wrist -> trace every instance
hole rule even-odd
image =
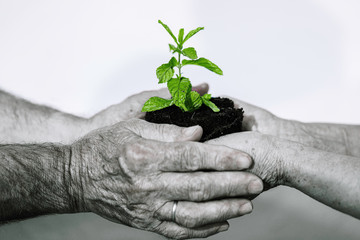
[[[123,115],[123,111],[125,107],[126,106],[122,106],[122,104],[117,104],[119,105],[113,105],[97,113],[88,120],[88,123],[91,129],[96,129],[115,124],[116,123],[125,119],[126,119]]]
[[[307,124],[299,121],[283,119],[280,119],[279,122],[280,122],[279,127],[278,137],[282,139],[288,140],[296,142],[303,144],[306,144],[310,142],[313,138],[309,133],[308,127]]]
[[[64,185],[68,198],[68,204],[70,211],[74,213],[79,212],[86,212],[84,207],[83,188],[83,183],[82,179],[83,175],[83,171],[81,161],[81,149],[78,143],[76,142],[71,145],[65,146],[65,151],[69,154],[65,154],[68,156],[65,161],[64,166],[64,180],[65,184]]]
[[[67,213],[71,213],[75,211],[71,206],[67,189],[67,181],[68,175],[66,170],[67,162],[71,154],[67,147],[63,145],[45,143],[47,144],[24,144],[0,145],[0,186],[1,190],[0,199],[0,221],[18,220],[30,217],[48,214]]]
[[[52,162],[48,169],[44,169],[44,172],[47,172],[46,176],[52,176],[46,178],[49,180],[46,184],[53,194],[53,196],[49,199],[53,199],[48,203],[54,203],[57,208],[54,213],[72,213],[76,212],[72,204],[71,196],[69,193],[69,179],[70,175],[68,169],[72,153],[70,147],[67,145],[62,145],[48,144],[51,146],[53,154]],[[44,195],[49,195],[48,193],[44,192]],[[43,166],[48,166],[45,162]],[[46,161],[48,159],[43,159]]]
[[[300,167],[302,163],[302,158],[306,157],[304,153],[306,152],[307,147],[297,142],[287,141],[283,141],[286,142],[283,149],[284,149],[281,159],[282,157],[282,175],[283,177],[281,185],[283,185],[296,188],[296,183],[301,175],[300,171]]]

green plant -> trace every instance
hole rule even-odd
[[[184,30],[182,27],[179,31],[177,39],[168,26],[163,23],[159,20],[158,22],[163,26],[173,39],[177,45],[169,44],[170,51],[174,54],[178,54],[178,59],[172,57],[169,62],[161,65],[156,71],[157,78],[159,79],[159,84],[166,83],[169,91],[172,97],[171,99],[165,99],[158,97],[151,97],[144,105],[142,109],[143,112],[149,112],[159,110],[174,105],[174,104],[183,111],[187,112],[191,112],[199,108],[204,104],[209,107],[215,112],[221,111],[216,105],[210,101],[212,95],[208,94],[201,96],[195,91],[191,91],[192,87],[190,80],[182,75],[182,67],[188,65],[196,65],[204,67],[213,72],[220,75],[223,75],[222,70],[216,65],[206,58],[198,58],[196,50],[192,47],[183,48],[184,43],[197,33],[205,28],[199,27],[190,31],[184,38]],[[174,68],[178,68],[178,74],[174,77],[175,72]],[[181,61],[181,56],[189,58]]]

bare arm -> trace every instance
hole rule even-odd
[[[298,142],[310,147],[345,155],[360,157],[360,125],[349,125],[325,123],[307,123],[279,118],[266,110],[236,99],[232,98],[238,107],[243,107],[245,112],[243,127],[245,131],[255,131],[284,139]]]
[[[67,169],[70,156],[70,148],[64,146],[52,144],[44,144],[40,145],[30,144],[27,145],[13,144],[11,145],[0,145],[0,223],[13,220],[17,220],[36,216],[44,214],[59,213],[69,213],[73,211],[68,192],[70,189],[65,188],[65,182],[68,182],[68,173]]]
[[[182,128],[171,125],[152,124],[138,119],[134,119],[96,130],[69,145],[40,144],[25,144],[0,145],[0,222],[3,222],[52,213],[93,212],[109,220],[142,229],[159,233],[169,237],[178,239],[204,237],[226,230],[228,226],[226,220],[249,213],[252,209],[251,201],[243,197],[262,192],[262,181],[253,174],[243,171],[251,165],[251,159],[247,154],[222,146],[211,146],[195,142],[201,138],[202,131],[201,127]],[[172,215],[174,201],[178,201],[176,215]],[[204,169],[213,170],[204,172]]]
[[[88,119],[68,114],[46,106],[34,104],[30,102],[0,90],[0,143],[29,143],[54,142],[71,143],[90,131],[102,127],[112,125],[120,121],[124,121],[133,118],[141,118],[145,115],[141,111],[142,106],[150,97],[155,96],[166,98],[170,96],[168,90],[164,88],[156,91],[145,91],[131,96],[127,98],[122,102],[111,106],[105,109]],[[206,93],[209,88],[207,84],[202,84],[192,89],[202,94]]]
[[[254,166],[249,170],[261,178],[266,183],[268,187],[274,187],[278,185],[286,185],[297,189],[317,200],[335,209],[360,219],[360,158],[328,152],[310,147],[305,146],[299,143],[278,138],[254,132],[245,132],[226,136],[210,141],[211,144],[219,144],[234,148],[246,152],[254,158]]]
[[[333,208],[357,218],[360,219],[360,158],[337,154],[316,149],[302,146],[298,144],[291,143],[284,154],[284,185],[296,188],[311,197]]]
[[[89,130],[89,125],[86,119],[78,117],[58,111],[49,107],[41,105],[37,105],[12,95],[0,90],[0,143],[15,143],[38,142],[70,142],[81,136]]]
[[[320,123],[305,123],[297,121],[289,120],[283,120],[283,128],[281,131],[281,138],[299,142],[308,146],[327,151],[345,155],[360,157],[360,125],[346,125],[342,124]]]

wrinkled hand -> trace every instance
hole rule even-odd
[[[261,108],[242,101],[238,99],[227,96],[223,96],[230,99],[234,101],[235,107],[242,108],[244,109],[244,114],[243,125],[242,127],[244,131],[256,131],[265,134],[267,134],[279,137],[282,132],[283,124],[285,120],[278,117],[266,110]]]
[[[250,212],[252,208],[251,201],[238,197],[261,193],[262,189],[262,183],[260,179],[251,173],[240,171],[249,167],[252,163],[249,156],[239,151],[222,146],[213,146],[190,141],[199,140],[202,134],[201,127],[182,128],[172,125],[153,124],[138,119],[134,119],[100,129],[94,131],[72,145],[71,175],[74,200],[80,211],[90,211],[110,220],[137,228],[155,232],[171,238],[181,239],[186,238],[205,237],[228,229],[227,219],[240,216]],[[174,201],[179,201],[176,212],[175,222],[172,221],[172,209]]]
[[[343,154],[349,154],[349,152],[342,147],[343,145],[339,144],[339,139],[347,135],[342,128],[334,126],[328,126],[322,123],[316,124],[312,123],[312,124],[303,123],[298,121],[280,118],[266,110],[247,103],[234,98],[228,97],[234,101],[236,107],[244,107],[243,131],[255,131],[264,134],[275,136],[275,137],[300,143],[307,146],[327,151],[340,153]]]
[[[264,182],[265,188],[271,188],[283,184],[285,180],[284,171],[285,164],[289,164],[285,161],[289,153],[287,150],[289,149],[291,142],[277,138],[273,136],[263,134],[256,132],[242,132],[228,135],[208,141],[207,144],[221,145],[240,150],[248,154],[252,157],[254,164],[248,171],[260,177]]]
[[[163,88],[159,90],[146,91],[133,95],[127,98],[122,102],[118,104],[113,105],[102,111],[98,113],[90,119],[91,124],[94,129],[114,124],[118,122],[128,120],[134,118],[139,118],[143,119],[145,117],[145,113],[141,112],[141,110],[145,102],[151,97],[156,96],[164,98],[171,98],[168,88]],[[198,92],[202,95],[208,92],[209,88],[208,84],[204,83],[193,87],[193,90]]]

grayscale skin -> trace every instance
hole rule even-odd
[[[189,238],[206,237],[228,229],[227,219],[241,216],[252,211],[252,205],[247,197],[259,194],[263,188],[262,180],[255,175],[245,171],[253,164],[249,155],[238,150],[223,146],[212,146],[196,142],[202,135],[202,127],[183,128],[171,125],[149,123],[139,119],[144,115],[140,111],[142,105],[150,96],[155,95],[166,97],[167,92],[163,90],[139,93],[128,98],[123,102],[110,107],[88,119],[73,116],[48,107],[34,104],[4,92],[0,92],[0,105],[1,117],[0,136],[0,223],[4,223],[46,214],[93,212],[109,220],[141,229],[155,232],[170,238],[182,239]],[[174,201],[178,201],[175,220],[171,219]],[[204,92],[208,90],[208,85],[201,85],[198,90]]]
[[[282,119],[263,109],[233,98],[236,105],[244,108],[245,113],[243,125],[245,132],[228,135],[208,142],[210,144],[226,146],[246,152],[253,158],[254,164],[250,170],[264,181],[266,188],[284,185],[298,189],[309,196],[331,207],[354,217],[360,219],[360,125],[347,125],[324,123],[305,123],[297,121]]]

